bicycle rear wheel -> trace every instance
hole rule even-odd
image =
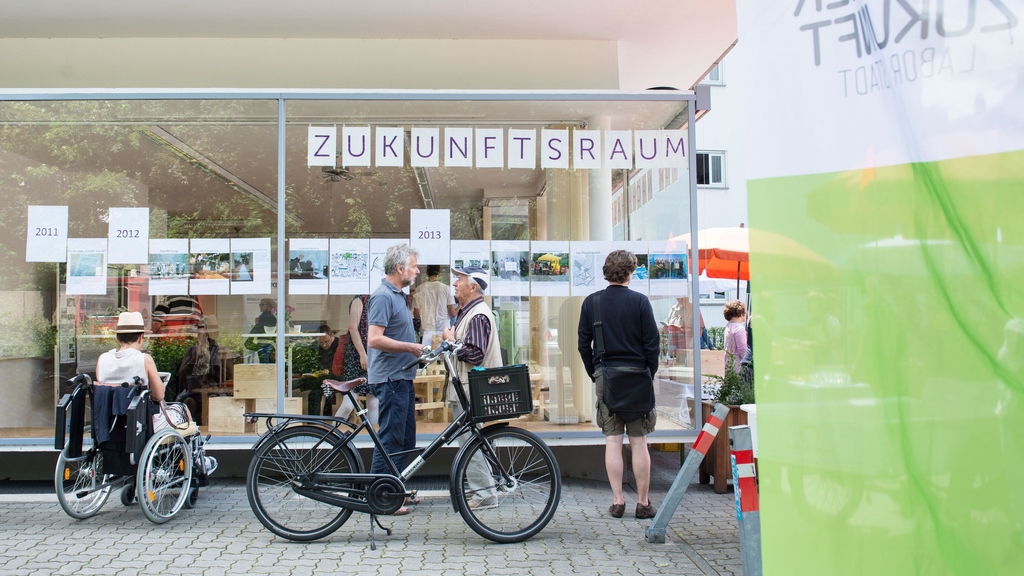
[[[250,464],[247,476],[247,493],[250,505],[257,518],[271,532],[286,539],[298,541],[312,541],[331,534],[347,521],[353,511],[308,498],[293,491],[292,487],[302,483],[304,478],[315,472],[358,473],[361,468],[357,457],[348,445],[333,453],[333,449],[343,443],[343,439],[330,430],[316,426],[303,425],[288,428],[277,434],[275,438],[259,447]],[[344,486],[338,486],[335,492],[339,495],[347,495]]]
[[[102,454],[97,450],[90,449],[80,458],[72,460],[66,459],[62,450],[55,469],[55,488],[60,506],[70,516],[77,519],[86,519],[97,513],[109,497],[111,486],[106,486],[100,489],[96,489],[103,484],[105,478],[102,472]]]
[[[512,427],[496,427],[484,431],[484,440],[474,440],[456,462],[454,490],[460,513],[468,525],[481,536],[499,543],[521,542],[539,533],[549,523],[557,508],[560,496],[560,471],[552,452],[540,438],[528,431]],[[486,449],[485,442],[491,447],[490,452]]]

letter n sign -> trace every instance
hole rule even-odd
[[[333,126],[331,127],[319,127],[309,126],[308,131],[307,166],[327,166],[334,167],[336,163],[337,137],[337,128]]]

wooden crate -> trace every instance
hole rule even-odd
[[[263,434],[266,430],[266,420],[262,419],[256,424],[246,423],[243,415],[248,412],[265,413],[277,413],[277,400],[272,398],[246,399],[239,399],[223,396],[223,397],[209,397],[209,423],[203,428],[210,434],[240,435],[245,434]],[[284,414],[303,414],[303,397],[285,398]]]
[[[701,367],[700,374],[712,374],[722,376],[724,375],[725,355],[725,351],[721,350],[701,350]]]
[[[277,397],[276,364],[239,364],[234,367],[234,398],[241,399],[273,398]]]
[[[245,402],[253,409],[247,411],[262,413],[278,413],[276,399],[270,398],[262,398]],[[302,404],[303,398],[299,397],[293,397],[284,399],[284,414],[302,414]],[[261,435],[266,432],[266,419],[261,419],[254,425],[248,425],[247,432]]]
[[[232,434],[239,435],[245,433],[245,424],[243,416],[246,409],[246,402],[226,396],[210,396],[208,400],[208,420],[204,426],[205,431],[211,434]]]

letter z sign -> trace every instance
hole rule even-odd
[[[308,129],[308,139],[307,166],[328,166],[332,167],[336,166],[337,134],[337,127],[318,127],[310,126]]]

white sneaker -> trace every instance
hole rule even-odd
[[[204,465],[205,473],[208,475],[212,474],[218,467],[218,463],[216,459],[212,457],[208,456],[204,456]]]

